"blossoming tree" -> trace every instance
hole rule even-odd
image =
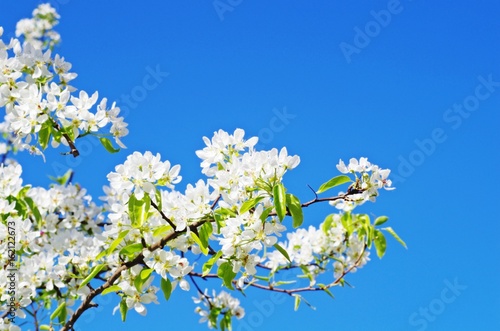
[[[180,166],[162,160],[159,154],[134,152],[109,175],[102,205],[96,204],[83,188],[71,182],[71,172],[60,178],[49,189],[23,184],[21,166],[12,157],[16,152],[25,151],[41,155],[48,148],[64,148],[68,157],[79,157],[78,141],[89,135],[97,136],[106,150],[113,152],[124,146],[120,139],[129,132],[116,104],[109,106],[105,97],[98,102],[98,93],[89,94],[70,85],[76,75],[63,57],[51,53],[61,37],[53,29],[60,17],[50,5],[43,4],[33,11],[33,18],[20,20],[16,32],[18,39],[0,40],[0,107],[5,108],[5,118],[0,127],[3,137],[0,147],[0,259],[3,267],[0,271],[0,302],[2,306],[1,330],[20,330],[19,324],[31,321],[36,330],[71,330],[85,312],[96,306],[94,300],[101,295],[114,295],[120,298],[117,309],[125,322],[129,309],[146,316],[146,305],[171,299],[176,289],[194,292],[195,311],[208,326],[230,331],[232,318],[244,318],[244,309],[232,293],[245,291],[251,288],[268,290],[294,297],[297,309],[307,291],[323,291],[331,296],[332,287],[344,285],[346,276],[369,262],[370,249],[374,247],[378,257],[382,257],[386,249],[384,230],[405,245],[390,227],[381,227],[388,219],[382,215],[372,221],[368,215],[354,213],[355,208],[367,201],[375,201],[380,189],[391,189],[390,171],[372,164],[365,158],[351,159],[347,165],[341,160],[336,168],[342,173],[312,191],[314,198],[304,203],[282,184],[285,173],[299,165],[299,156],[289,156],[286,149],[263,151],[255,150],[257,137],[245,139],[243,129],[237,129],[231,134],[223,131],[215,132],[211,139],[204,137],[205,148],[196,152],[201,161],[202,174],[206,177],[180,191],[175,186],[181,182]],[[318,227],[304,226],[302,209],[320,203],[329,203],[333,210]],[[201,288],[200,279],[213,279],[214,288],[225,287],[221,292]],[[347,188],[335,195],[324,194],[340,184]],[[307,278],[307,285],[298,287],[292,278]],[[47,310],[50,316],[43,320],[39,319],[40,310]]]

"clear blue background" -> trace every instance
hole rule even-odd
[[[68,60],[79,75],[74,85],[89,92],[96,91],[125,107],[122,96],[139,90],[149,66],[170,73],[160,84],[126,112],[131,134],[124,140],[129,149],[111,156],[94,143],[79,143],[83,155],[77,159],[48,153],[46,163],[37,157],[23,156],[25,184],[48,185],[47,175],[61,175],[69,166],[76,170],[76,180],[97,198],[108,174],[132,152],[150,150],[182,166],[183,183],[178,188],[201,177],[198,160],[193,151],[203,147],[202,138],[221,128],[230,131],[241,126],[249,136],[261,135],[263,148],[287,146],[290,153],[301,155],[302,165],[287,176],[285,184],[305,201],[313,197],[306,184],[316,187],[337,173],[335,166],[339,158],[367,156],[374,163],[394,170],[396,191],[384,192],[376,203],[363,206],[363,211],[377,215],[388,214],[391,224],[408,243],[407,251],[390,238],[386,257],[380,261],[373,253],[371,263],[347,279],[355,288],[334,288],[335,301],[320,292],[305,295],[317,310],[303,306],[295,313],[290,297],[258,310],[273,297],[269,292],[250,291],[243,303],[247,316],[246,322],[236,322],[233,330],[301,330],[306,329],[358,330],[500,330],[500,315],[498,186],[500,86],[492,87],[489,96],[459,122],[448,109],[471,99],[480,83],[479,76],[500,82],[499,5],[497,1],[401,1],[385,26],[376,23],[372,11],[386,10],[394,1],[259,1],[232,1],[231,10],[219,15],[212,1],[81,1],[61,0],[52,2],[63,18],[57,28],[64,42],[55,50]],[[100,307],[83,316],[76,328],[80,330],[110,330],[165,329],[202,330],[190,298],[192,293],[177,291],[170,302],[149,306],[147,318],[130,311],[127,324],[121,324],[119,315],[110,315],[116,301],[109,296],[99,300]],[[38,1],[1,1],[0,20],[7,36],[14,31],[16,20],[30,16]],[[340,43],[354,44],[358,30],[370,29],[368,39],[347,60]],[[307,223],[319,224],[330,208],[316,205],[307,212]],[[420,151],[416,140],[428,142],[436,128],[445,136],[433,148],[427,143],[427,155]],[[447,289],[446,281],[462,285],[453,300],[442,301],[441,293]],[[272,109],[284,110],[295,117],[282,126]],[[419,309],[428,308],[434,315],[426,319]]]

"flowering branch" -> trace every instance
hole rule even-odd
[[[0,276],[7,280],[9,267],[16,268],[18,285],[13,296],[11,288],[1,288],[2,321],[11,330],[17,331],[14,318],[25,318],[24,311],[33,317],[36,329],[71,330],[84,312],[98,305],[92,301],[99,295],[114,293],[122,299],[116,308],[124,321],[130,309],[145,316],[147,304],[158,303],[157,292],[161,290],[168,301],[175,289],[189,291],[191,281],[198,295],[194,302],[200,305],[195,310],[209,326],[230,329],[232,317],[243,318],[244,312],[239,301],[226,291],[208,293],[208,289],[202,289],[196,279],[216,279],[229,290],[242,290],[246,287],[278,292],[300,298],[299,292],[324,290],[327,294],[332,287],[345,284],[346,275],[369,262],[372,245],[380,258],[386,253],[385,231],[404,244],[391,227],[380,228],[388,219],[382,215],[372,221],[369,215],[352,212],[362,203],[375,201],[381,189],[391,190],[390,170],[380,168],[364,158],[350,159],[347,165],[340,159],[336,169],[342,174],[323,183],[314,193],[314,199],[303,203],[285,187],[283,177],[300,164],[299,155],[288,155],[287,148],[256,151],[257,137],[245,139],[243,129],[237,129],[231,134],[219,129],[211,139],[203,137],[205,147],[195,152],[201,160],[201,173],[207,177],[187,186],[183,193],[175,188],[181,182],[180,167],[161,160],[160,154],[133,152],[107,176],[110,185],[104,189],[103,206],[98,206],[82,187],[72,183],[73,172],[69,172],[48,189],[23,184],[21,164],[7,161],[7,151],[27,150],[37,154],[62,143],[70,147],[68,154],[77,157],[76,139],[95,134],[109,153],[118,151],[105,136],[112,135],[117,145],[123,148],[120,138],[129,132],[114,102],[108,110],[106,97],[96,106],[99,93],[87,94],[84,90],[74,95],[75,88],[67,84],[77,76],[70,71],[71,65],[58,55],[52,57],[50,49],[59,41],[59,34],[53,31],[59,16],[49,4],[34,9],[33,18],[19,22],[16,34],[24,38],[24,42],[14,38],[7,45],[0,38],[0,106],[6,110],[5,121],[0,127],[6,140],[0,147],[4,151],[0,168],[0,233],[4,251],[0,251]],[[303,209],[325,201],[333,208],[321,224],[304,223]],[[290,283],[274,279],[293,268],[309,280],[309,286],[290,288],[279,287]],[[39,325],[39,309],[56,306],[50,315],[50,325]],[[317,196],[345,184],[350,186],[330,197]],[[79,305],[69,317],[68,312],[76,301]],[[110,124],[109,132],[102,132]]]

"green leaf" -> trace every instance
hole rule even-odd
[[[286,197],[287,205],[290,211],[290,213],[292,217],[292,225],[295,229],[296,228],[302,225],[303,221],[303,214],[302,207],[300,201],[295,195],[291,194],[286,194]]]
[[[59,177],[57,177],[49,176],[50,179],[57,183],[61,185],[66,185],[68,181],[73,173],[73,170],[70,169],[66,171],[66,172],[63,176]]]
[[[44,150],[47,148],[49,142],[51,131],[51,125],[50,121],[45,121],[38,133],[38,141],[39,145],[43,148],[41,149]]]
[[[405,242],[400,238],[392,228],[393,227],[387,227],[382,229],[390,233],[404,248],[407,248],[407,246]]]
[[[47,325],[41,325],[40,328],[40,330],[49,331],[53,330],[51,326]]]
[[[120,232],[118,236],[111,244],[107,250],[106,254],[104,255],[109,255],[113,253],[118,246],[124,239],[129,232],[131,230],[125,230],[121,232]]]
[[[156,204],[157,205],[159,210],[162,210],[162,200],[161,191],[157,188],[155,192]]]
[[[120,149],[115,149],[112,144],[110,140],[109,139],[105,137],[104,137],[99,138],[99,139],[101,143],[108,152],[113,153],[119,152]]]
[[[282,247],[278,244],[274,244],[273,247],[279,251],[290,263],[293,261],[291,261],[287,251]]]
[[[159,236],[168,231],[172,230],[172,227],[169,225],[162,225],[154,230],[153,235],[155,237]]]
[[[272,211],[273,208],[271,207],[269,207],[265,209],[264,210],[261,215],[260,218],[263,221],[261,222],[265,222],[269,215]]]
[[[323,284],[318,284],[319,287],[332,298],[334,299],[335,298],[333,294],[331,292],[328,287],[327,287]]]
[[[384,256],[386,249],[387,245],[385,237],[381,231],[379,230],[375,230],[375,235],[374,242],[377,254],[378,257],[381,258]]]
[[[233,272],[232,268],[233,268],[230,262],[223,262],[219,267],[217,273],[218,277],[223,280],[223,285],[232,290],[234,290],[234,288],[232,284],[232,280],[236,277],[236,273]]]
[[[273,196],[274,206],[279,219],[281,221],[283,220],[286,214],[286,202],[285,189],[282,183],[279,183],[274,186],[273,191]]]
[[[73,127],[75,126],[72,125],[62,128],[61,133],[66,133],[73,142],[75,139],[75,135],[73,129]],[[55,129],[54,131],[56,131]]]
[[[40,225],[42,221],[42,217],[38,208],[35,204],[33,200],[29,197],[25,197],[24,199],[27,204],[29,207],[35,218],[36,222]]]
[[[378,226],[384,224],[388,219],[388,217],[386,216],[379,216],[381,217],[377,217],[374,223],[375,226]]]
[[[202,268],[202,275],[203,277],[207,275],[211,270],[213,266],[218,260],[222,255],[222,251],[219,251],[207,261],[204,264]]]
[[[130,258],[134,256],[136,252],[142,251],[143,247],[142,243],[135,243],[126,246],[120,250],[119,255],[124,255]]]
[[[225,330],[231,331],[232,329],[232,324],[231,326],[232,321],[231,318],[231,314],[227,313],[226,314],[225,313],[220,321],[219,325],[221,329],[221,331],[227,331]]]
[[[31,185],[26,185],[28,186],[24,186],[19,192],[18,191],[17,198],[21,199],[25,197],[27,193],[31,188]]]
[[[237,214],[232,210],[228,208],[220,207],[214,211],[215,214],[222,215],[228,217],[228,216],[233,217],[237,216]]]
[[[171,281],[167,278],[168,279],[161,278],[161,282],[160,285],[165,298],[168,301],[171,295],[172,290],[172,286]]]
[[[322,184],[316,193],[320,194],[334,187],[348,182],[352,182],[351,178],[345,175],[340,175],[335,177],[334,177],[328,181]]]
[[[65,324],[67,316],[67,310],[66,305],[59,314],[58,316],[58,320],[61,325]]]
[[[253,277],[259,280],[266,281],[264,282],[269,282],[271,278],[270,276],[264,277],[265,276],[254,275]]]
[[[62,134],[61,132],[55,129],[52,129],[52,135],[55,141],[60,143],[61,142]]]
[[[61,314],[65,314],[66,308],[66,302],[64,301],[57,307],[51,315],[50,318],[50,320],[53,320],[61,315]]]
[[[122,321],[123,322],[127,321],[126,320],[126,316],[128,311],[127,303],[126,305],[126,300],[124,297],[120,302],[120,310]]]
[[[149,268],[143,268],[140,273],[135,277],[134,282],[134,286],[136,287],[137,291],[141,292],[143,286],[149,278],[151,274],[154,270]]]
[[[301,301],[301,296],[299,295],[294,295],[295,299],[294,308],[295,311],[297,311],[300,305]]]
[[[113,285],[109,287],[102,291],[101,295],[105,295],[111,293],[117,292],[121,290],[120,286],[116,285]]]
[[[273,286],[278,287],[276,286],[286,285],[293,284],[297,282],[295,281],[279,281],[275,283],[273,283]]]
[[[190,234],[191,237],[199,247],[201,251],[204,255],[207,255],[208,253],[208,247],[203,244],[203,243],[197,234],[193,231],[191,231]]]
[[[253,198],[248,200],[244,202],[240,208],[239,215],[243,214],[253,208],[265,197],[262,196],[258,196],[260,197]]]
[[[328,234],[328,232],[330,229],[334,219],[333,218],[335,214],[329,214],[325,219],[322,225],[322,229],[325,234]]]
[[[346,212],[342,215],[341,220],[341,222],[343,226],[347,231],[347,236],[351,234],[354,230],[351,213],[350,212]]]
[[[208,248],[209,244],[209,238],[211,235],[213,231],[213,227],[211,223],[210,222],[206,222],[198,229],[199,233],[199,237],[204,247]]]
[[[129,216],[134,227],[137,228],[141,227],[149,211],[151,204],[150,198],[148,194],[144,194],[143,198],[139,201],[134,194],[132,194],[129,199],[128,206],[129,212]]]
[[[9,203],[15,202],[15,209],[22,218],[25,218],[27,215],[28,210],[29,206],[27,204],[24,199],[19,199],[13,196],[9,196],[8,195],[7,200]]]
[[[91,272],[83,281],[80,285],[79,288],[80,289],[82,288],[90,282],[105,266],[105,264],[98,264],[93,268]]]

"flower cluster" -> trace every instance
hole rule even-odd
[[[221,291],[218,295],[214,290],[212,293],[212,297],[208,296],[207,291],[204,293],[199,293],[199,297],[192,297],[195,304],[203,303],[203,306],[199,306],[195,308],[195,312],[201,316],[200,323],[207,322],[210,329],[217,327],[219,316],[222,315],[222,319],[219,323],[227,327],[227,320],[230,320],[233,316],[239,319],[243,318],[245,314],[244,310],[240,305],[240,301],[224,291]]]
[[[265,266],[269,268],[274,272],[286,266],[292,265],[299,266],[307,266],[307,274],[311,285],[314,285],[318,276],[328,270],[328,264],[331,263],[330,267],[333,267],[335,281],[340,280],[345,274],[347,270],[353,271],[364,266],[369,260],[370,251],[366,250],[364,239],[359,236],[356,232],[350,233],[343,224],[342,219],[344,217],[344,223],[357,224],[357,215],[349,215],[332,214],[317,228],[311,225],[308,229],[298,229],[294,232],[287,234],[287,241],[278,243],[286,250],[289,260],[281,252],[274,250],[267,254],[266,259]]]
[[[107,141],[101,132],[107,125],[111,124],[108,135],[113,136],[118,146],[125,147],[119,138],[128,134],[127,125],[119,115],[120,109],[113,103],[108,109],[106,97],[97,105],[98,93],[94,92],[90,97],[86,91],[80,91],[78,95],[73,95],[75,88],[69,84],[77,75],[71,71],[71,64],[59,55],[52,56],[50,48],[59,40],[59,35],[51,29],[57,22],[58,15],[50,5],[42,4],[34,11],[32,19],[26,19],[19,22],[16,34],[25,38],[25,43],[13,38],[7,44],[0,40],[0,107],[5,107],[6,111],[5,122],[0,125],[0,131],[7,134],[9,144],[3,144],[1,150],[8,146],[14,150],[26,150],[39,155],[50,144],[55,147],[61,143],[70,146],[72,155],[78,156],[74,140],[88,134],[100,135]],[[0,28],[0,38],[4,29]],[[96,110],[91,110],[97,103]]]
[[[133,192],[138,200],[142,199],[146,193],[154,197],[156,190],[156,185],[161,186],[166,186],[170,188],[174,188],[173,184],[179,183],[182,178],[179,174],[181,166],[177,165],[170,167],[170,161],[160,162],[160,154],[154,155],[149,151],[143,154],[136,152],[128,156],[124,164],[116,166],[116,172],[109,173],[108,179],[112,188],[120,195],[124,194],[128,196]]]
[[[33,302],[37,302],[43,305],[50,304],[52,299],[68,301],[68,307],[78,298],[84,297],[88,292],[88,288],[78,288],[82,277],[74,275],[86,275],[95,263],[96,256],[101,252],[103,243],[99,238],[100,229],[97,224],[103,220],[101,209],[97,207],[83,189],[73,185],[55,185],[48,189],[37,187],[23,186],[20,178],[22,171],[21,166],[13,164],[0,166],[0,181],[2,188],[0,195],[0,263],[5,266],[9,263],[7,234],[15,235],[15,250],[18,258],[15,262],[18,286],[16,293],[17,316],[25,317],[23,309]],[[4,288],[0,288],[0,300],[3,306],[8,299]],[[9,271],[2,267],[0,274],[1,279],[6,279]],[[43,291],[58,293],[54,297],[40,296]]]
[[[356,205],[360,205],[367,201],[372,201],[373,203],[378,195],[379,195],[378,190],[383,188],[386,190],[393,190],[392,181],[388,177],[390,173],[390,169],[382,169],[377,166],[370,163],[367,158],[362,157],[358,160],[352,157],[347,167],[344,162],[340,159],[337,168],[341,173],[348,174],[354,174],[355,178],[355,182],[351,185],[346,193],[349,195],[344,198],[333,201],[330,203],[339,209],[346,211],[350,211],[354,209]]]
[[[59,15],[54,8],[49,5],[51,4],[40,4],[33,12],[33,17],[22,19],[17,23],[16,30],[16,36],[19,37],[23,35],[25,42],[32,44],[36,48],[40,49],[47,48],[53,48],[60,40],[60,34],[53,30],[53,27],[58,24]]]

